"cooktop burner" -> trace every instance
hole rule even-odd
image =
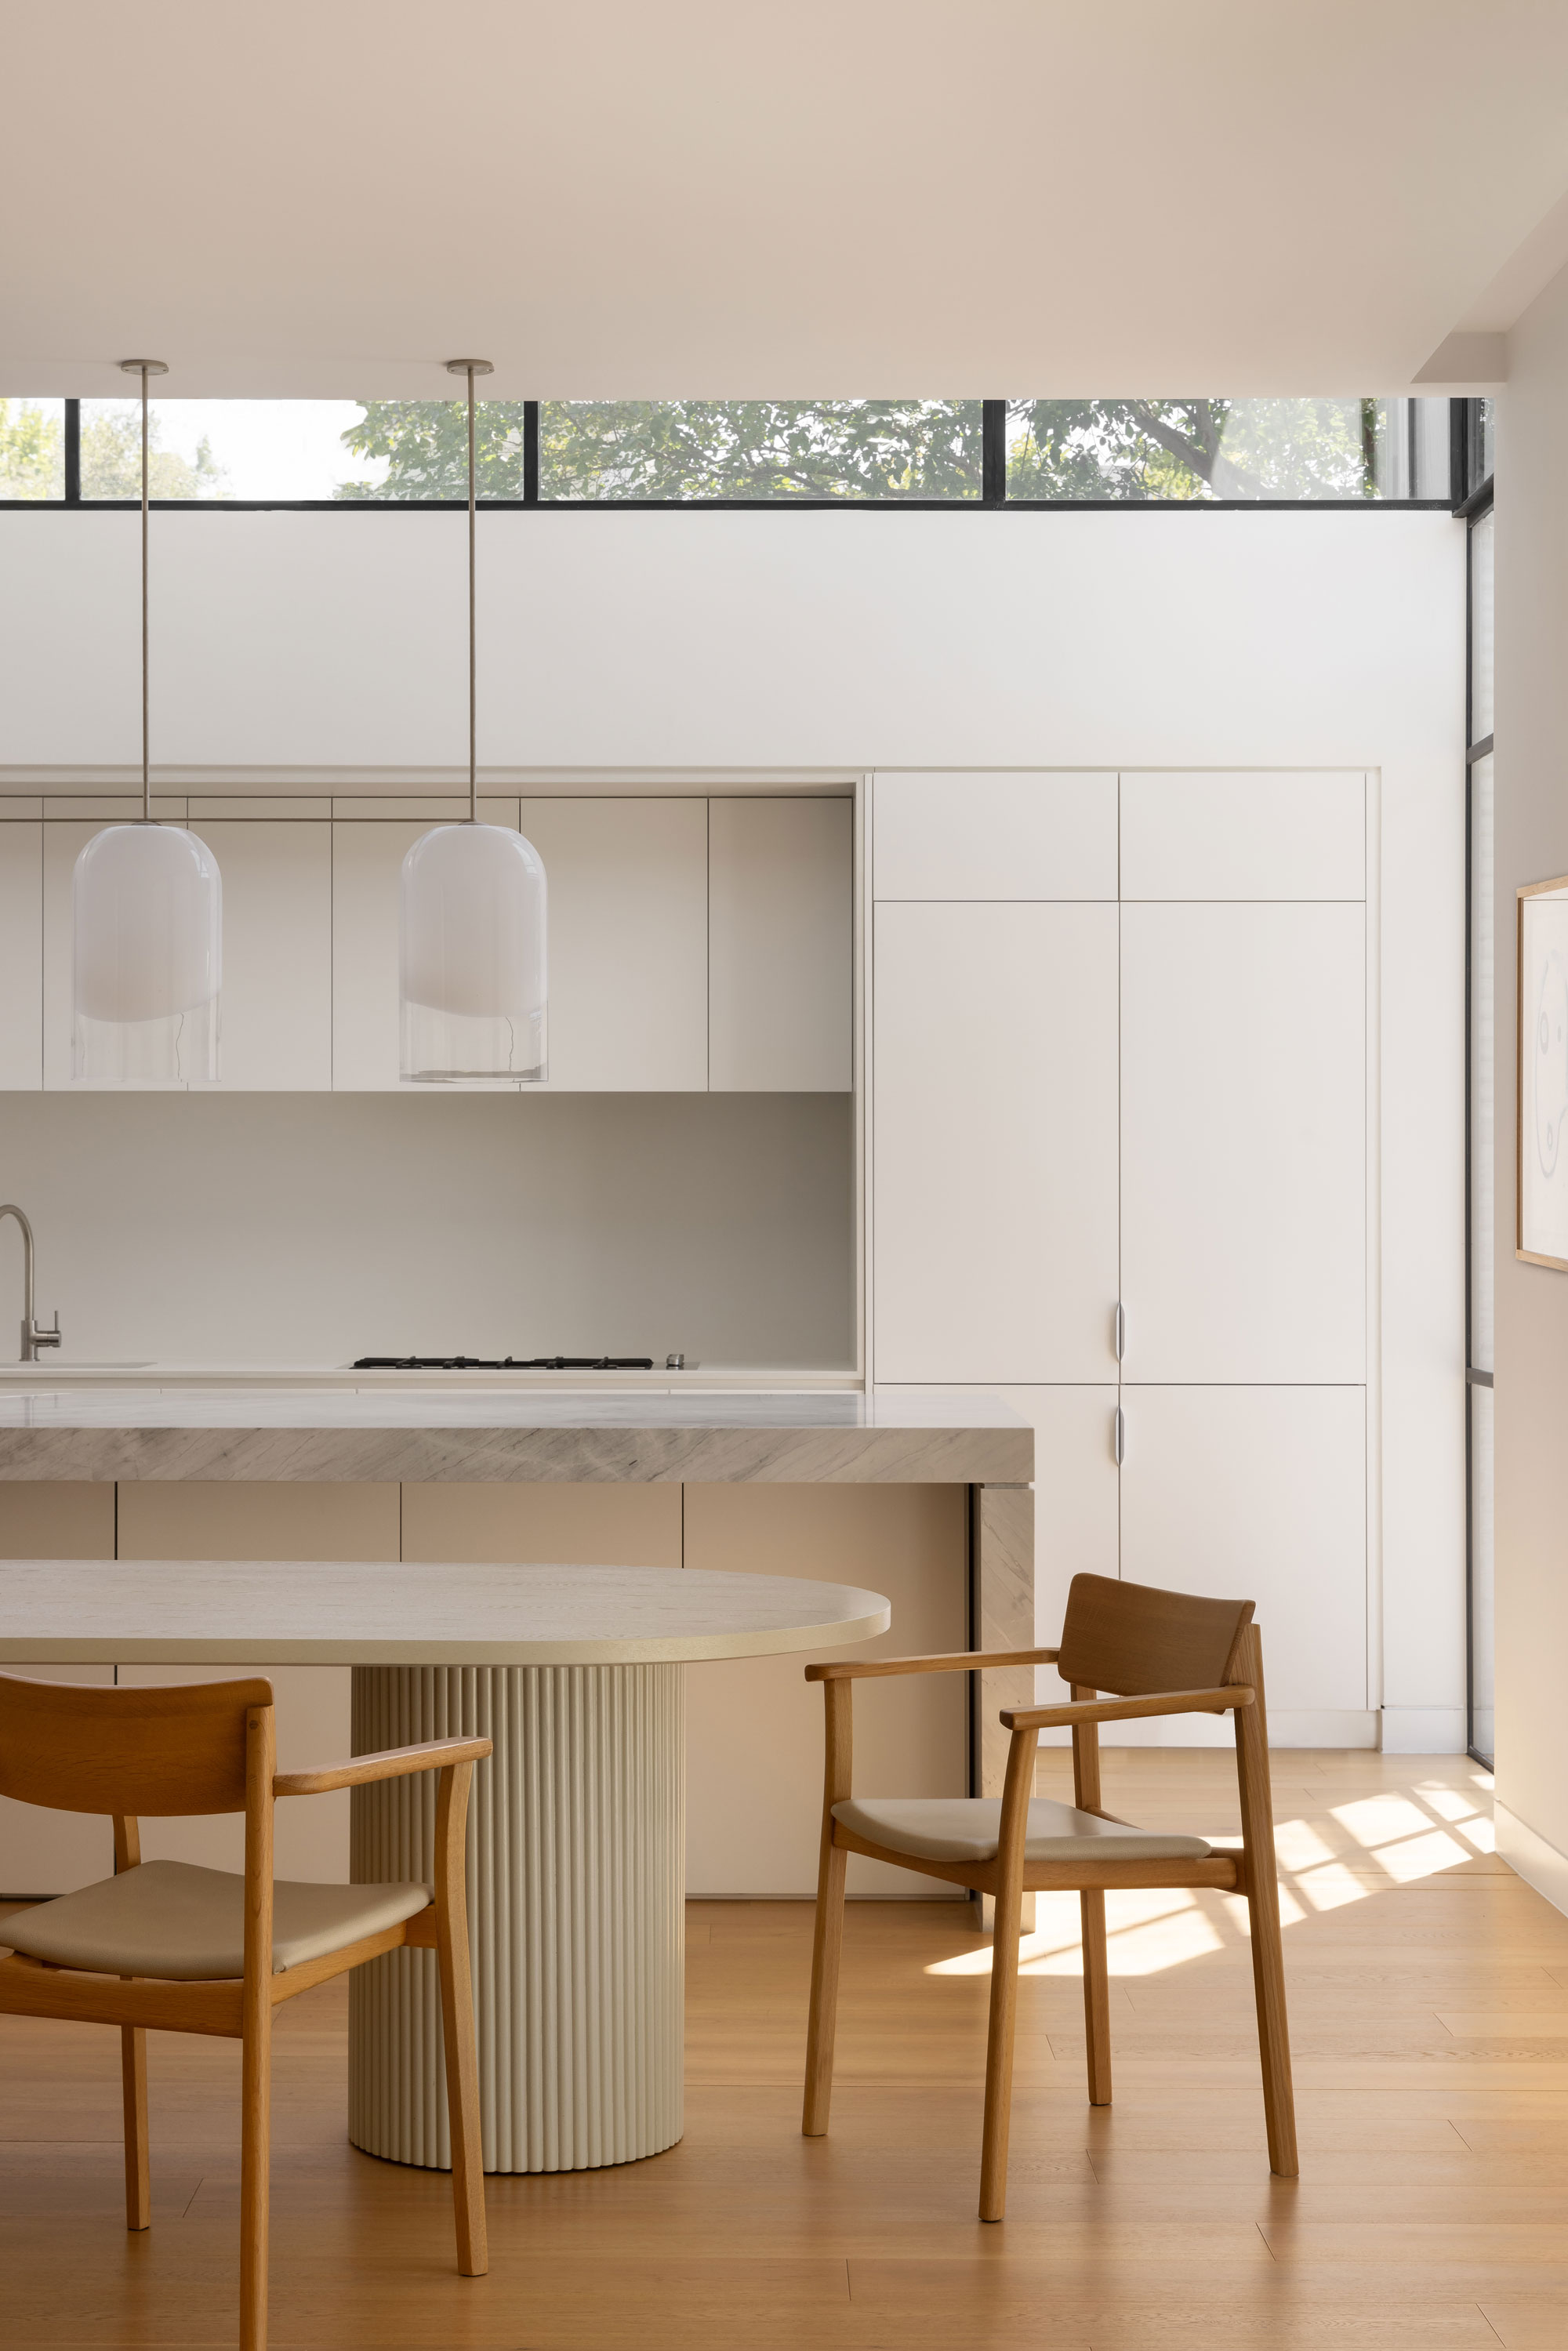
[[[412,1355],[404,1357],[369,1357],[357,1359],[350,1368],[405,1371],[448,1370],[641,1371],[653,1369],[652,1358],[570,1358],[564,1356],[528,1359],[479,1359],[460,1355],[420,1357]],[[670,1357],[664,1368],[684,1369],[684,1357]]]

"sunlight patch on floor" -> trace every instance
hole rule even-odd
[[[1330,1807],[1320,1820],[1290,1819],[1275,1826],[1281,1924],[1291,1927],[1311,1914],[1329,1912],[1367,1898],[1380,1890],[1370,1862],[1391,1886],[1407,1886],[1494,1851],[1494,1832],[1488,1800],[1493,1782],[1488,1772],[1469,1774],[1475,1794],[1445,1782],[1425,1780],[1407,1792],[1389,1791]],[[1107,1893],[1108,1964],[1112,1976],[1136,1977],[1154,1975],[1249,1938],[1248,1905],[1241,1896],[1228,1895],[1203,1907],[1189,1889]],[[1019,1939],[1019,1973],[1044,1977],[1082,1977],[1079,1899],[1075,1891],[1038,1895],[1036,1929]],[[980,1976],[991,1973],[989,1943],[929,1964],[924,1972],[939,1976]]]

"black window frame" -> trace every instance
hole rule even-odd
[[[1454,489],[1453,515],[1466,524],[1465,678],[1465,1042],[1464,1052],[1465,1153],[1465,1598],[1467,1755],[1490,1771],[1496,1760],[1477,1744],[1475,1490],[1472,1388],[1493,1388],[1493,1372],[1474,1363],[1474,1179],[1473,1153],[1475,1080],[1472,1048],[1474,989],[1474,769],[1480,760],[1494,755],[1495,729],[1478,740],[1473,739],[1474,666],[1473,562],[1470,544],[1476,526],[1494,512],[1494,475],[1474,479],[1476,454],[1483,446],[1478,400],[1458,398],[1451,402],[1451,458]]]
[[[539,494],[539,402],[524,401],[524,496],[520,498],[479,497],[476,504],[486,511],[611,512],[937,512],[941,513],[1239,512],[1454,511],[1465,462],[1463,401],[1450,401],[1450,491],[1448,496],[1415,498],[1272,499],[1181,498],[1028,499],[1007,496],[1007,399],[982,400],[982,493],[978,498],[901,498],[852,496],[802,496],[785,498],[543,498]],[[267,498],[150,499],[151,507],[161,512],[465,512],[466,499],[456,498]],[[137,499],[85,499],[80,493],[80,398],[64,401],[64,495],[59,499],[0,498],[0,510],[114,512],[139,507]],[[1413,475],[1415,416],[1412,407],[1410,456]]]

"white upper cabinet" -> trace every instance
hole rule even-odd
[[[880,771],[874,778],[873,810],[873,896],[877,900],[1114,900],[1118,893],[1116,776],[1102,772],[1014,771],[925,772]]]
[[[1124,773],[1121,779],[1121,889],[1130,900],[1361,900],[1365,894],[1365,779],[1362,772]]]
[[[708,804],[708,946],[709,1083],[714,1091],[848,1092],[852,1079],[852,803],[847,799],[797,797],[712,799]]]
[[[433,813],[422,819],[337,820],[331,827],[331,969],[332,1086],[339,1091],[400,1091],[399,899],[402,864],[409,848],[426,830],[451,818]],[[517,828],[517,800],[480,800],[481,820]]]
[[[203,820],[191,827],[214,852],[222,879],[224,937],[221,1011],[221,1084],[224,1091],[325,1091],[332,1082],[331,994],[331,830],[326,822]]]
[[[1178,1591],[1254,1600],[1262,1637],[1266,1694],[1271,1710],[1355,1711],[1366,1708],[1366,1398],[1360,1386],[1264,1386],[1134,1387],[1124,1391],[1125,1445],[1120,1499],[1121,1573],[1127,1579]]]
[[[1117,1274],[1116,908],[1113,904],[891,904],[875,909],[873,979],[873,1263],[874,1375],[877,1381],[1006,1384],[1114,1379],[1112,1337]]]
[[[1122,1292],[1127,1316],[1124,1376],[1130,1381],[1363,1381],[1366,1376],[1365,1308],[1366,1212],[1364,908],[1359,904],[1124,904],[1121,910],[1121,1137]]]
[[[544,861],[549,886],[549,1089],[556,1091],[705,1091],[708,1082],[707,803],[704,798],[562,798],[523,800],[521,827]]]
[[[96,821],[50,820],[43,827],[43,1082],[46,1090],[66,1090],[71,1087],[71,1027],[73,1013],[73,918],[72,888],[76,860],[89,839],[108,822],[126,821],[135,811],[128,805],[124,816],[107,816]]]
[[[36,821],[0,821],[0,1091],[37,1091],[42,1086],[43,983],[43,826]]]

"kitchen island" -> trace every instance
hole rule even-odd
[[[146,1374],[99,1384],[62,1377],[0,1389],[0,1488],[73,1494],[107,1486],[123,1501],[171,1485],[235,1495],[248,1513],[259,1489],[279,1485],[423,1494],[489,1488],[670,1487],[684,1524],[685,1496],[727,1486],[757,1488],[756,1506],[768,1513],[767,1489],[852,1486],[952,1490],[966,1517],[968,1583],[961,1616],[973,1647],[1028,1646],[1034,1638],[1031,1548],[1033,1432],[1001,1403],[967,1395],[642,1392],[374,1385],[161,1385]],[[354,1746],[411,1737],[410,1724],[452,1727],[480,1708],[490,1730],[515,1713],[526,1740],[525,1716],[543,1698],[520,1685],[502,1700],[490,1681],[534,1669],[455,1664],[434,1655],[421,1667],[376,1668],[366,1647],[354,1675]],[[1029,1672],[987,1676],[972,1716],[982,1735],[970,1748],[969,1784],[993,1792],[999,1786],[997,1709],[1031,1695]],[[412,2007],[366,1982],[357,2078],[382,2074],[370,2050],[420,2033]],[[517,2127],[505,2168],[549,2168],[583,2161],[572,2139]],[[159,1677],[158,1635],[138,1639],[119,1619],[90,1653],[121,1659],[118,1671]],[[380,2122],[361,2140],[409,2160],[441,2161],[437,2106],[433,2122],[390,2138]],[[647,1712],[658,1770],[642,1759],[638,1785],[669,1782],[673,1717],[638,1706],[626,1718],[636,1727]],[[356,1802],[354,1875],[377,1874],[373,1805]],[[516,2021],[501,1986],[480,1984],[479,2013],[507,2036]],[[387,1545],[387,1631],[396,1634],[399,1583]],[[323,1559],[310,1570],[324,1580],[356,1581],[347,1565]],[[216,1587],[225,1564],[213,1557],[214,1639],[222,1648]],[[889,1646],[961,1646],[900,1636],[895,1614]],[[259,1515],[253,1557],[271,1557]],[[189,1641],[162,1662],[189,1667]],[[875,1590],[881,1583],[873,1562],[860,1580]],[[279,1661],[307,1654],[280,1640]],[[395,2071],[409,2079],[412,2043]]]

